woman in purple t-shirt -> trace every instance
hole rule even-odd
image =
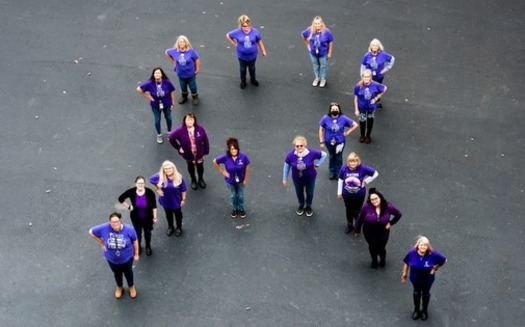
[[[258,30],[252,27],[250,18],[246,15],[242,15],[238,18],[239,28],[231,31],[226,34],[226,38],[236,49],[240,67],[240,80],[241,78],[240,88],[243,89],[247,87],[246,78],[247,67],[250,74],[251,85],[259,86],[259,83],[256,78],[256,70],[255,65],[258,53],[258,47],[259,47],[264,57],[266,57],[266,50],[261,35]]]
[[[430,290],[435,278],[435,274],[441,266],[445,265],[447,258],[432,248],[428,239],[423,236],[419,236],[415,245],[408,253],[405,257],[401,280],[405,284],[410,270],[410,280],[413,285],[413,299],[415,307],[412,317],[415,320],[419,319],[428,320],[428,314],[427,310],[430,299]]]
[[[123,275],[125,276],[129,289],[129,295],[133,299],[138,295],[134,285],[133,262],[138,262],[139,258],[139,247],[135,230],[132,226],[123,224],[121,218],[121,213],[114,212],[109,215],[109,223],[105,223],[94,227],[89,230],[89,236],[95,240],[102,248],[104,256],[113,272],[117,286],[114,295],[119,300],[123,295]]]
[[[187,187],[182,175],[178,171],[174,163],[170,161],[166,160],[162,164],[159,172],[151,176],[149,181],[157,192],[159,196],[159,203],[164,209],[166,217],[168,223],[167,236],[171,236],[175,232],[175,237],[180,237],[182,234],[182,218],[183,220],[182,206],[185,204]],[[176,222],[176,229],[174,225],[174,215]]]
[[[244,188],[247,183],[249,175],[249,168],[250,160],[246,154],[240,151],[238,140],[232,137],[226,141],[227,151],[213,160],[213,164],[224,177],[230,192],[232,208],[231,218],[235,218],[239,215],[242,219],[246,217],[246,212],[244,206]],[[224,164],[224,169],[220,166]]]
[[[309,52],[315,77],[312,86],[316,86],[325,87],[326,83],[328,66],[328,61],[332,55],[334,38],[330,30],[326,26],[323,20],[320,16],[316,16],[313,20],[311,26],[304,30],[301,34],[304,43]]]
[[[356,85],[354,88],[354,103],[355,115],[359,118],[360,132],[360,142],[371,143],[371,134],[374,122],[375,115],[374,115],[378,100],[380,99],[382,95],[386,92],[387,88],[386,86],[372,80],[372,72],[367,68],[362,74],[362,78]]]
[[[293,140],[294,149],[288,152],[284,163],[282,185],[287,188],[290,169],[292,172],[292,177],[299,205],[295,213],[300,216],[306,213],[306,216],[311,217],[313,214],[312,204],[314,195],[317,172],[317,168],[321,165],[327,156],[326,152],[311,148],[307,148],[307,141],[304,136],[298,135]]]
[[[361,76],[365,70],[368,69],[372,71],[372,80],[382,84],[386,73],[393,67],[395,60],[394,56],[386,52],[382,44],[378,39],[374,38],[369,45],[368,52],[363,56],[361,64],[360,72]],[[381,102],[379,98],[378,101],[378,108],[382,108]]]
[[[172,117],[171,112],[173,109],[175,101],[175,88],[164,72],[161,67],[155,67],[152,71],[150,78],[137,87],[136,91],[150,101],[150,105],[154,116],[154,123],[157,133],[157,143],[163,143],[163,139],[161,131],[161,113],[163,113],[166,121],[168,134],[171,130],[172,124]]]
[[[197,75],[200,71],[200,60],[199,56],[192,46],[188,38],[184,35],[180,35],[175,42],[174,47],[166,50],[165,54],[168,59],[174,65],[174,69],[178,77],[181,90],[181,99],[179,100],[179,104],[185,104],[188,100],[188,86],[192,94],[192,105],[197,106],[199,102],[196,79]]]

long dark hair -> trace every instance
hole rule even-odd
[[[388,203],[387,201],[381,193],[375,188],[370,188],[367,200],[367,203],[373,206],[372,201],[371,203],[370,197],[373,193],[374,194],[378,196],[380,200],[380,216],[384,213],[388,205]]]
[[[154,67],[152,71],[149,79],[154,82],[154,80],[155,82],[154,73],[156,70],[160,70],[162,75],[162,80],[167,80],[168,78],[167,76],[161,67],[160,66],[158,67]]]

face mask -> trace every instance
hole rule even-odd
[[[334,116],[338,116],[339,115],[339,111],[331,111],[331,115]]]

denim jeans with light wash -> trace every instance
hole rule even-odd
[[[114,274],[115,280],[118,287],[123,287],[123,275],[125,276],[127,283],[129,287],[134,286],[134,278],[132,266],[133,266],[133,257],[131,257],[131,258],[128,262],[121,264],[115,264],[108,261],[108,263],[110,267]]]
[[[189,78],[185,78],[179,77],[179,82],[181,90],[181,92],[186,93],[188,92],[188,86],[192,94],[197,94],[197,88],[196,77],[195,75]]]
[[[172,123],[172,117],[171,108],[165,106],[164,109],[160,110],[159,108],[151,107],[154,117],[154,125],[158,134],[161,134],[161,111],[162,113],[163,111],[167,126],[167,132],[171,131]]]
[[[227,185],[230,191],[231,202],[233,210],[234,209],[244,209],[244,187],[241,183],[237,183],[233,185],[228,183],[227,184]]]
[[[298,201],[300,206],[306,207],[310,207],[312,204],[314,195],[315,187],[315,179],[311,180],[313,181],[307,183],[307,182],[293,180],[294,184]],[[306,194],[306,200],[305,197],[305,192]]]
[[[246,70],[248,67],[248,69],[250,76],[250,80],[255,82],[256,78],[256,69],[255,67],[256,59],[254,59],[250,61],[248,61],[238,58],[240,67],[240,77],[241,81],[246,81]]]
[[[314,55],[310,53],[311,60],[313,65],[313,68],[316,79],[326,80],[328,67],[327,59],[327,55],[320,57]]]

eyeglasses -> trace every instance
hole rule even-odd
[[[371,196],[370,201],[375,201],[379,200],[379,197],[376,197],[372,198]]]
[[[247,28],[245,27],[249,27],[249,25],[242,25],[242,27]]]
[[[296,144],[295,147],[297,148],[301,148],[305,146],[302,144]]]
[[[371,75],[364,75],[361,77],[366,78],[371,78]]]
[[[352,162],[358,162],[358,160],[356,159],[350,159],[347,161]]]

